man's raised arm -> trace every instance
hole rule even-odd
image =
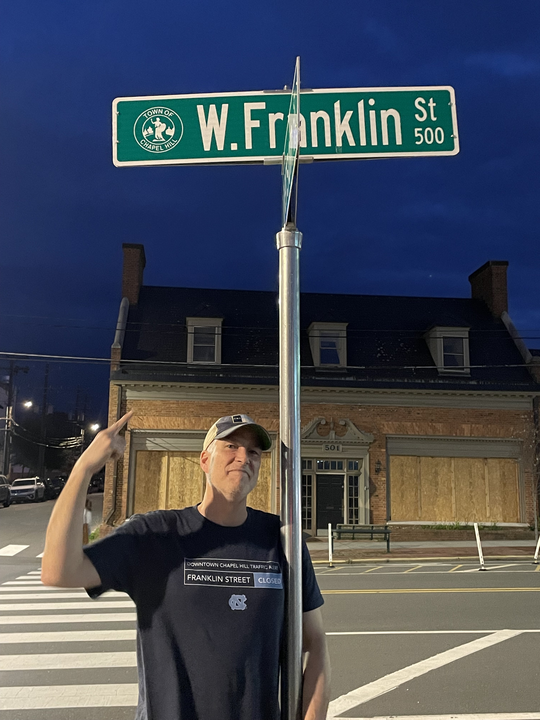
[[[89,482],[93,474],[101,469],[109,461],[122,457],[125,447],[125,439],[120,433],[133,414],[129,412],[108,428],[100,432],[76,463],[64,488],[57,500],[51,516],[47,530],[44,554],[43,553],[41,580],[46,585],[64,587],[80,587],[89,588],[99,586],[101,581],[95,567],[83,551],[82,539],[83,535],[83,515]]]

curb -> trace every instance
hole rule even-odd
[[[405,557],[393,558],[379,557],[361,558],[333,559],[332,565],[343,565],[359,563],[395,563],[413,561],[440,561],[444,560],[457,561],[467,560],[471,561],[479,562],[478,557],[473,555],[466,556],[447,556],[425,557]],[[492,555],[483,557],[485,561],[490,560],[529,560],[528,556],[524,555],[502,555],[498,556]],[[327,559],[312,559],[312,565],[330,565]],[[530,562],[534,564],[532,556]]]

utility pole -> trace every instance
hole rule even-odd
[[[41,417],[41,430],[40,435],[41,439],[41,443],[39,447],[38,466],[38,475],[41,479],[44,475],[45,469],[46,431],[46,419],[48,404],[48,393],[49,371],[49,363],[47,363],[45,367],[44,387],[42,408]]]
[[[5,415],[4,441],[3,456],[3,473],[6,477],[9,473],[11,439],[12,419],[13,393],[13,379],[15,368],[13,359],[10,363],[8,393]]]

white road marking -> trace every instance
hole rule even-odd
[[[78,623],[90,623],[136,621],[136,612],[123,612],[121,613],[96,613],[74,614],[32,615],[22,616],[0,616],[0,625],[12,625],[35,624],[43,625],[55,623],[57,624]]]
[[[419,635],[432,634],[436,635],[441,634],[472,634],[485,635],[497,632],[496,630],[411,630],[409,631],[346,631],[326,632],[326,636],[373,635]],[[540,632],[540,630],[535,630],[531,632]],[[529,632],[522,630],[518,632]]]
[[[28,571],[30,572],[26,574],[31,576],[34,575],[41,575],[41,570],[35,570],[33,571]],[[20,576],[23,577],[27,577],[25,576]]]
[[[128,652],[107,652],[40,654],[6,655],[0,656],[0,671],[48,670],[109,668],[128,667],[137,667],[136,651]]]
[[[492,570],[511,567],[518,566],[522,564],[520,563],[509,563],[511,564],[507,564],[496,566],[486,566],[487,571],[488,570]],[[461,571],[460,572],[464,573],[477,572],[479,568],[477,567],[474,568]]]
[[[25,579],[24,580],[20,579],[11,581],[7,581],[1,585],[3,587],[8,585],[11,586],[23,586],[42,585],[41,579]]]
[[[38,558],[42,558],[44,554],[44,552],[43,552],[39,554],[35,557]]]
[[[91,642],[136,640],[136,629],[130,629],[128,630],[105,630],[83,631],[60,631],[5,633],[0,633],[0,645],[7,644],[41,643],[62,642]]]
[[[15,581],[7,582],[0,586],[0,592],[22,592],[20,593],[31,592],[56,591],[59,592],[68,590],[69,589],[52,586],[47,586],[37,581],[31,584],[27,583],[21,584],[15,584],[16,580]],[[71,589],[72,591],[79,590],[79,592],[85,592],[84,590],[76,588],[75,589]]]
[[[537,711],[532,713],[514,713],[460,714],[443,715],[439,714],[435,716],[430,715],[382,716],[363,718],[347,718],[347,720],[538,720],[539,716]]]
[[[0,556],[14,556],[26,549],[30,545],[22,545],[12,544],[4,547],[0,549]]]
[[[328,714],[328,720],[332,719],[358,706],[397,688],[401,685],[429,672],[479,651],[519,635],[522,631],[516,630],[502,630],[443,652],[389,674],[377,680],[356,689],[334,700],[330,704]]]
[[[50,609],[65,610],[74,609],[105,608],[109,609],[116,608],[133,608],[134,604],[131,600],[127,601],[120,600],[112,601],[95,601],[89,598],[88,601],[74,602],[55,602],[47,603],[46,606],[42,603],[20,603],[16,604],[4,603],[0,603],[0,612],[10,612],[18,610],[39,610]]]
[[[136,683],[130,684],[120,684],[68,685],[60,686],[29,686],[0,688],[0,710],[57,709],[80,707],[124,707],[137,705],[138,687]]]
[[[474,634],[481,635],[492,634],[498,632],[497,630],[412,630],[396,631],[346,631],[326,632],[326,636],[369,635],[422,635],[431,634],[435,635],[456,634]],[[515,631],[520,634],[540,633],[540,629],[536,628],[530,629],[522,629]]]
[[[75,599],[77,598],[84,599],[89,597],[84,591],[65,592],[60,591],[55,593],[47,593],[48,588],[42,588],[37,593],[35,588],[32,588],[32,591],[22,591],[14,592],[12,588],[12,593],[0,596],[0,601],[7,600],[33,600],[38,599],[44,601],[44,608],[49,607],[49,602],[58,598],[65,599]],[[128,596],[124,593],[109,591],[106,598],[122,598],[127,600]]]

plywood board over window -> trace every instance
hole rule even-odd
[[[202,498],[204,486],[204,475],[199,464],[199,452],[174,452],[146,451],[140,450],[136,454],[134,505],[134,513],[142,513],[158,509],[168,509],[181,508],[199,503]]]
[[[272,477],[271,473],[272,467],[271,457],[270,453],[264,453],[262,457],[258,482],[256,486],[249,495],[247,501],[247,505],[252,508],[264,511],[269,512],[271,507],[271,497]]]
[[[457,458],[404,456],[392,456],[390,460],[391,521],[454,522],[520,522],[519,489],[519,464],[517,460],[506,458]]]

